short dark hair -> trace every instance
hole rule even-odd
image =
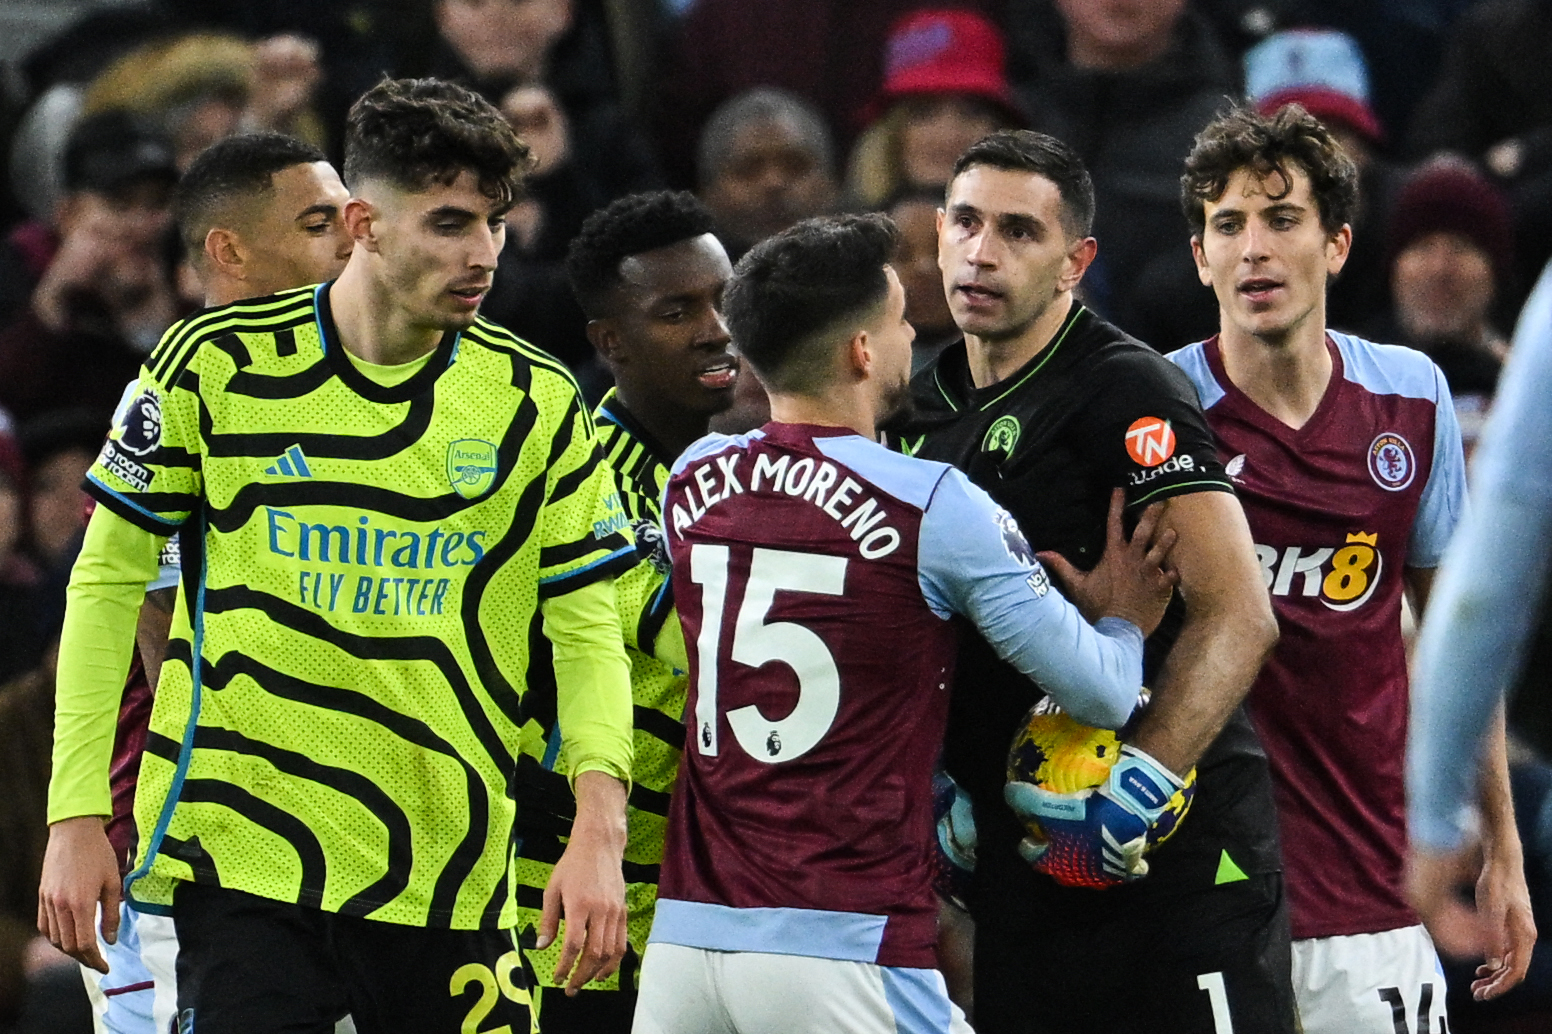
[[[1095,194],[1091,177],[1078,154],[1057,138],[1030,130],[1000,130],[982,138],[968,148],[955,163],[951,181],[972,167],[980,166],[1041,175],[1056,186],[1061,203],[1061,221],[1069,239],[1085,238],[1091,234],[1095,209]]]
[[[888,279],[883,269],[897,246],[898,229],[886,215],[876,214],[810,218],[757,244],[739,260],[725,294],[724,311],[735,346],[771,389],[807,393],[822,387],[829,374],[830,343],[822,335],[847,318],[865,314],[888,298]]]
[[[255,133],[229,137],[215,143],[199,154],[178,184],[174,201],[174,210],[182,241],[190,257],[198,261],[203,252],[205,238],[226,205],[236,200],[253,197],[273,189],[273,175],[295,165],[327,161],[323,152],[311,144],[278,133]]]
[[[483,194],[505,204],[517,199],[523,175],[532,164],[530,149],[499,111],[479,94],[457,84],[432,78],[416,79],[385,79],[357,99],[347,115],[345,147],[345,180],[354,192],[364,180],[381,178],[407,191],[420,192],[433,184],[450,185],[464,170],[473,173]]]
[[[627,258],[712,233],[713,218],[701,201],[689,192],[657,191],[625,196],[590,214],[570,244],[566,260],[566,271],[570,285],[586,315],[592,320],[607,314],[610,296],[622,283],[620,264]]]
[[[1283,192],[1273,199],[1284,197],[1293,187],[1288,169],[1289,163],[1306,173],[1323,229],[1333,234],[1354,219],[1358,193],[1358,175],[1355,163],[1323,124],[1299,104],[1288,104],[1269,117],[1245,106],[1235,105],[1206,126],[1196,137],[1181,179],[1181,204],[1194,235],[1200,236],[1205,230],[1205,203],[1220,200],[1233,174],[1244,169],[1263,181],[1275,175],[1283,181]]]

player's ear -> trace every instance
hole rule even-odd
[[[1206,259],[1200,234],[1193,234],[1190,239],[1191,250],[1200,282],[1205,286],[1212,287],[1212,275]]]
[[[589,320],[584,330],[590,343],[601,358],[609,365],[619,361],[622,350],[620,334],[612,319],[604,318]]]
[[[875,363],[875,357],[873,351],[873,343],[867,331],[863,329],[857,331],[848,342],[843,354],[844,370],[858,379],[866,376],[872,369]]]
[[[204,252],[207,260],[212,267],[228,277],[240,280],[245,278],[244,262],[245,257],[238,235],[229,229],[215,227],[208,231],[204,243]]]
[[[378,214],[375,206],[360,197],[352,197],[346,204],[342,212],[342,217],[348,235],[355,241],[356,245],[374,253],[378,251],[378,243],[375,233],[375,222]]]
[[[1328,275],[1334,276],[1339,273],[1344,266],[1350,252],[1352,237],[1352,232],[1350,224],[1344,224],[1339,230],[1329,238],[1326,246]]]
[[[1058,289],[1064,291],[1074,290],[1081,281],[1087,269],[1093,262],[1097,254],[1097,240],[1090,235],[1072,242],[1069,246],[1063,271],[1058,281]]]

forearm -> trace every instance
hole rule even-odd
[[[1174,772],[1183,775],[1200,759],[1244,698],[1277,639],[1277,627],[1245,517],[1235,497],[1212,491],[1173,498],[1167,502],[1162,527],[1174,527],[1179,537],[1170,558],[1180,575],[1179,589],[1187,611],[1182,628],[1152,686],[1153,697],[1131,742]]]
[[[1131,742],[1177,774],[1186,773],[1202,756],[1246,696],[1275,638],[1275,627],[1251,619],[1251,615],[1213,614],[1190,615],[1152,688],[1153,697]]]
[[[603,580],[547,600],[542,605],[544,632],[553,645],[553,662],[557,683],[557,719],[562,740],[561,768],[574,782],[580,774],[597,770],[628,786],[633,756],[633,713],[628,662],[621,637],[612,581]]]
[[[53,773],[49,791],[48,819],[52,823],[79,815],[110,815],[112,808],[108,777],[118,712],[145,586],[156,573],[159,538],[132,525],[101,506],[93,514],[67,590],[67,609],[60,644],[56,691]]]
[[[1480,785],[1479,794],[1483,819],[1483,847],[1488,859],[1498,864],[1523,865],[1523,853],[1514,815],[1507,755],[1507,735],[1504,707],[1500,704],[1492,719],[1480,763]]]

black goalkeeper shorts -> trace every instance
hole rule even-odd
[[[336,1021],[351,1014],[359,1034],[458,1034],[462,1031],[490,1031],[506,1025],[514,1034],[528,1034],[531,983],[509,931],[431,929],[350,917],[227,889],[183,883],[175,891],[173,912],[179,947],[177,963],[179,1031],[188,1034],[332,1034]]]
[[[998,924],[994,916],[976,924],[973,1027],[981,1034],[1294,1034],[1297,1029],[1291,979],[1291,941],[1281,873],[1272,873],[1190,891],[1149,896],[1147,909],[1084,923],[1044,923],[1018,928]]]

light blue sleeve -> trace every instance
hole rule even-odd
[[[941,479],[925,511],[920,530],[919,579],[928,604],[943,618],[955,612],[969,619],[999,656],[1037,683],[1067,712],[1084,724],[1113,729],[1125,724],[1137,702],[1141,688],[1143,635],[1136,626],[1119,618],[1104,618],[1091,627],[1074,606],[1056,590],[1011,516],[957,470],[948,470]]]
[[[1442,372],[1435,366],[1433,370],[1435,382],[1435,409],[1436,413],[1432,467],[1420,501],[1408,547],[1407,565],[1419,568],[1436,568],[1466,511],[1465,469],[1462,438],[1452,398]]]
[[[1461,760],[1479,757],[1486,727],[1494,709],[1520,671],[1545,586],[1552,549],[1552,373],[1552,268],[1549,264],[1522,313],[1511,358],[1502,373],[1499,392],[1475,457],[1476,499],[1444,558],[1417,647],[1408,764],[1409,823],[1413,841],[1434,850],[1452,849],[1464,842],[1463,810],[1475,795],[1478,766]]]

